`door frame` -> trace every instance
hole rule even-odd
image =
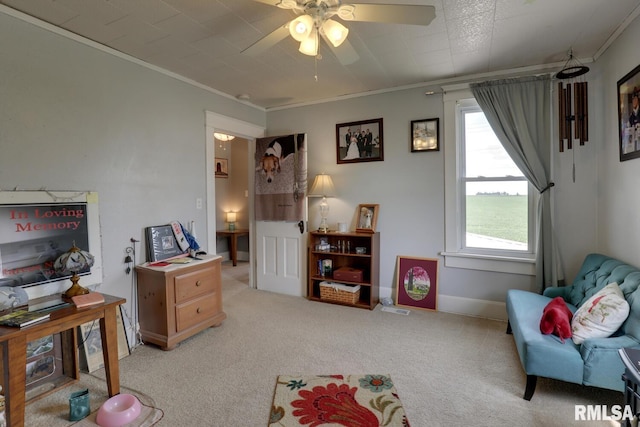
[[[248,170],[249,214],[249,284],[250,288],[256,288],[255,242],[254,199],[254,182],[255,178],[254,165],[255,139],[265,135],[266,127],[261,126],[209,111],[205,111],[205,128],[206,132],[205,141],[206,175],[206,225],[207,231],[208,253],[216,253],[216,211],[215,188],[215,143],[213,135],[214,131],[234,135],[248,140],[248,156],[247,161],[249,166]]]

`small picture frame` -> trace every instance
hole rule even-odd
[[[640,157],[640,65],[639,65],[623,77],[617,82],[618,98],[618,106],[619,148],[619,156],[620,162]]]
[[[228,178],[228,160],[224,158],[215,158],[215,177],[218,178]]]
[[[395,304],[399,306],[427,310],[437,311],[438,283],[438,259],[397,256]]]
[[[357,209],[356,214],[357,221],[356,224],[356,232],[375,233],[377,221],[379,206],[378,204],[360,204]]]
[[[336,124],[336,144],[337,164],[377,161],[383,161],[383,118]]]
[[[439,118],[431,118],[433,119],[412,120],[410,132],[411,132],[410,146],[411,152],[418,152],[439,151],[440,146],[439,141]]]

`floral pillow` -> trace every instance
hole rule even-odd
[[[585,339],[594,338],[602,338],[607,337],[616,332],[628,316],[630,308],[628,303],[625,299],[617,283],[615,282],[609,284],[586,301],[575,313],[571,323],[573,335],[572,338],[575,344],[581,344]]]

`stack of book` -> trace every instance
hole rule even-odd
[[[47,313],[35,311],[29,311],[25,309],[19,309],[13,311],[10,313],[0,316],[0,326],[18,327],[21,328],[39,322],[49,319],[51,313]]]

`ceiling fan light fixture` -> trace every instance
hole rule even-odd
[[[336,21],[331,19],[327,19],[322,26],[322,30],[324,34],[334,47],[338,47],[346,40],[349,30],[343,25]]]
[[[302,42],[309,37],[312,32],[313,28],[313,18],[309,15],[301,15],[295,19],[290,22],[289,27],[289,31],[292,37],[298,42]]]
[[[300,44],[299,51],[306,55],[312,56],[316,56],[318,51],[318,36],[317,32],[314,28],[313,30],[306,39],[302,40]]]

